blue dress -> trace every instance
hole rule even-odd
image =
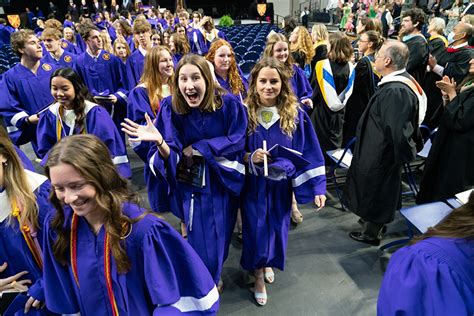
[[[247,270],[259,269],[265,267],[273,267],[284,270],[293,192],[298,203],[304,204],[314,201],[315,195],[324,195],[326,191],[326,182],[324,160],[317,138],[308,115],[299,108],[296,120],[296,128],[291,138],[281,131],[279,117],[264,127],[260,123],[254,132],[246,137],[246,151],[251,153],[262,147],[263,140],[266,140],[268,149],[277,144],[298,151],[310,164],[304,167],[294,166],[292,162],[283,158],[274,159],[268,166],[269,170],[269,177],[264,178],[261,168],[256,168],[257,174],[250,167],[245,178],[245,183],[241,198],[241,208],[243,235],[243,244],[241,260],[242,267]]]
[[[235,96],[227,94],[223,96],[223,106],[214,112],[203,112],[198,109],[191,109],[190,113],[181,115],[174,112],[171,107],[171,97],[166,98],[162,101],[161,108],[155,125],[161,132],[171,151],[168,160],[164,160],[158,153],[156,144],[152,144],[149,155],[149,166],[152,170],[151,176],[155,177],[156,181],[168,186],[169,197],[171,202],[176,202],[178,209],[172,209],[173,213],[179,217],[184,219],[187,226],[188,240],[204,262],[217,284],[219,280],[223,264],[227,256],[232,233],[235,222],[238,199],[243,184],[245,169],[242,163],[246,129],[246,118],[243,106]],[[190,145],[203,156],[205,161],[205,184],[203,188],[176,181],[177,162],[182,158],[182,150]],[[149,195],[153,192],[149,189]]]
[[[110,273],[113,293],[119,315],[215,315],[219,305],[219,295],[211,277],[200,259],[186,241],[168,224],[152,214],[148,214],[140,220],[132,224],[132,228],[123,245],[131,264],[130,270],[122,274],[118,273],[115,261],[110,254]],[[82,217],[77,217],[77,260],[77,284],[70,263],[65,266],[56,261],[52,249],[53,242],[58,234],[50,227],[51,215],[45,220],[44,241],[44,282],[47,306],[51,311],[70,314],[79,312],[83,315],[92,315],[96,316],[113,315],[107,287],[104,259],[104,247],[105,231],[103,225],[97,236],[92,233],[86,220]],[[123,213],[134,220],[145,211],[135,204],[123,203]],[[70,230],[73,211],[66,205],[65,212],[65,224]]]
[[[392,255],[383,280],[379,295],[377,307],[377,314],[381,316],[390,315],[470,315],[474,315],[474,241],[467,239],[432,237],[400,249]]]
[[[4,216],[11,213],[11,205],[5,191],[0,191],[0,203],[1,207],[0,214],[0,263],[7,262],[8,264],[7,269],[0,274],[0,278],[6,278],[22,271],[28,271],[28,274],[22,278],[29,279],[32,281],[27,294],[44,303],[45,297],[42,276],[42,270],[34,258],[31,251],[18,227],[18,221],[12,218],[12,224],[9,224],[9,219]],[[44,220],[52,206],[49,203],[50,182],[43,176],[30,171],[25,170],[27,180],[34,192],[38,206],[38,224],[37,235],[38,243],[41,248],[43,236],[42,233]],[[16,312],[15,315],[25,315],[23,312],[24,306],[28,297],[24,294],[19,294],[10,305],[11,312]],[[47,310],[37,310],[33,308],[27,315],[55,315]]]

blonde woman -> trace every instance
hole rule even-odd
[[[116,55],[122,62],[125,65],[128,58],[131,54],[130,48],[127,42],[124,38],[121,37],[116,39],[113,45],[113,49],[114,55]]]
[[[11,311],[23,315],[22,312],[41,307],[44,300],[44,291],[42,279],[43,271],[42,242],[43,236],[42,232],[44,219],[51,208],[48,200],[50,185],[46,177],[25,169],[15,148],[4,131],[0,137],[0,225],[0,238],[2,242],[0,248],[0,270],[2,274],[0,281],[0,291],[10,291],[27,292],[27,294],[19,294],[15,300],[18,307],[18,300],[24,301],[20,309]],[[49,311],[43,309],[39,311],[37,315],[50,315]]]
[[[142,125],[146,125],[145,113],[154,120],[159,110],[161,101],[172,93],[171,88],[171,79],[174,73],[174,65],[170,49],[164,46],[154,46],[145,57],[144,71],[137,86],[131,91],[128,98],[127,117],[136,123]],[[148,161],[147,155],[149,148],[148,143],[144,143],[139,146],[134,147],[135,152],[140,156],[144,162]]]
[[[327,59],[328,48],[329,40],[328,42],[329,37],[328,30],[324,24],[319,23],[313,25],[311,33],[312,40],[313,42],[314,54],[313,58],[311,62],[311,73],[310,82],[313,82],[314,78],[314,70],[316,63],[320,60]]]
[[[307,29],[304,27],[299,26],[294,29],[291,34],[289,39],[290,45],[290,50],[294,60],[299,65],[301,69],[305,70],[305,74],[306,74],[309,79],[310,71],[310,65],[315,53],[313,47],[313,43],[310,35]]]

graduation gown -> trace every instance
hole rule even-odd
[[[43,62],[53,65],[57,68],[61,68],[66,67],[73,68],[76,60],[76,55],[73,54],[68,52],[64,51],[60,58],[57,60],[48,52],[45,53],[42,59]]]
[[[424,203],[446,199],[453,197],[457,193],[466,190],[474,185],[474,169],[472,165],[474,158],[474,88],[471,88],[460,93],[457,97],[447,104],[442,115],[438,131],[435,137],[425,165],[424,172],[420,185],[420,191],[417,197],[417,203]]]
[[[245,99],[247,95],[248,85],[249,85],[248,81],[242,73],[239,67],[237,66],[243,86],[244,86],[244,91],[236,95],[235,96],[241,100],[242,103],[244,99]],[[233,94],[233,93],[230,86],[229,78],[225,79],[216,73],[215,74],[216,78],[220,86],[225,89],[228,93]]]
[[[177,201],[178,210],[172,210],[174,214],[183,219],[186,223],[188,234],[188,240],[204,262],[217,284],[219,280],[223,264],[227,256],[231,237],[235,223],[238,200],[244,181],[245,168],[242,162],[246,129],[246,118],[244,108],[240,101],[235,96],[228,94],[223,96],[223,106],[214,112],[202,112],[198,109],[193,109],[187,114],[176,114],[171,108],[171,97],[163,99],[155,125],[162,134],[171,151],[168,160],[164,160],[157,151],[156,144],[152,144],[149,155],[149,166],[156,181],[167,184],[170,202]],[[182,150],[190,145],[205,158],[205,186],[201,188],[177,181],[176,176],[177,163],[182,157]],[[148,188],[149,195],[155,193]]]
[[[391,258],[380,289],[377,307],[377,315],[383,316],[388,315],[431,315],[435,316],[454,315],[474,315],[474,245],[472,239],[432,237],[401,249],[394,253]]]
[[[86,51],[77,57],[75,68],[76,72],[80,75],[86,85],[93,96],[100,95],[108,95],[112,94],[118,98],[116,104],[103,104],[112,116],[118,130],[121,131],[121,123],[125,117],[126,113],[127,97],[128,92],[126,89],[126,77],[124,73],[124,68],[123,64],[119,58],[102,49],[96,59]]]
[[[355,77],[353,91],[347,103],[345,108],[343,130],[343,134],[342,147],[355,136],[357,125],[370,99],[375,92],[380,78],[374,71],[372,64],[374,61],[374,55],[366,56],[359,60],[359,61],[355,67]]]
[[[132,90],[136,86],[140,80],[144,68],[145,56],[140,49],[136,49],[128,58],[126,64],[126,74],[127,84],[128,90]]]
[[[335,112],[330,109],[326,103],[322,94],[318,83],[317,85],[316,83],[312,99],[313,101],[313,111],[311,114],[311,119],[323,152],[341,147],[343,138],[343,125],[345,108]],[[340,95],[344,90],[348,84],[350,71],[349,65],[346,62],[341,64],[330,61],[336,93]]]
[[[429,49],[428,42],[422,34],[411,36],[407,36],[410,38],[403,41],[407,46],[409,50],[409,58],[408,63],[406,69],[409,74],[419,83],[423,82],[426,71],[426,67],[428,63],[429,53]]]
[[[438,112],[442,106],[442,94],[440,89],[436,85],[436,81],[442,80],[440,76],[434,72],[432,71],[426,73],[425,77],[422,83],[423,90],[426,92],[427,98],[427,109],[425,118],[422,124],[428,126],[431,130],[437,127],[439,123],[439,117]],[[437,60],[438,64],[444,67],[446,63],[447,54],[446,49],[447,41],[443,41],[443,37],[438,36],[436,37],[430,37],[428,41],[430,52]]]
[[[279,119],[263,126],[259,123],[255,132],[247,136],[246,145],[246,152],[253,152],[257,149],[262,147],[263,140],[267,141],[268,148],[278,144],[302,153],[302,157],[311,162],[308,166],[296,168],[288,159],[280,158],[269,164],[269,170],[273,168],[278,171],[266,179],[260,169],[256,175],[249,167],[245,179],[245,183],[241,198],[241,208],[243,235],[243,243],[241,259],[241,264],[244,269],[251,270],[267,267],[273,267],[284,270],[293,192],[298,203],[304,204],[314,201],[314,195],[324,195],[326,191],[326,182],[324,160],[317,138],[308,115],[299,108],[296,120],[296,128],[291,138],[282,132]]]
[[[474,58],[474,47],[470,46],[464,46],[457,49],[449,47],[447,50],[447,60],[446,65],[442,74],[454,79],[459,85],[469,72],[469,63],[472,58]]]
[[[95,135],[106,144],[110,152],[112,161],[116,166],[119,173],[125,178],[131,178],[132,173],[125,146],[122,141],[120,135],[113,122],[106,110],[102,107],[89,101],[85,101],[85,119],[84,121],[86,133]],[[60,138],[75,134],[80,132],[75,124],[75,113],[65,114],[66,118],[71,115],[70,119],[63,120],[61,125],[59,118],[59,103],[56,103],[41,115],[38,125],[37,133],[38,139],[38,156],[43,159],[41,163],[44,167],[47,161],[49,152],[54,145],[59,141],[58,136],[58,123],[62,130]]]
[[[311,97],[313,93],[313,89],[312,89],[308,79],[305,75],[304,71],[297,65],[293,63],[293,75],[291,79],[291,86],[293,90],[294,93],[297,97],[300,102],[303,100],[307,99],[311,99]]]
[[[132,267],[127,273],[119,274],[113,256],[110,255],[110,275],[114,297],[119,315],[213,315],[217,313],[219,296],[215,284],[202,262],[186,241],[168,223],[150,214],[132,225],[132,229],[123,244]],[[47,306],[51,311],[70,314],[79,312],[83,315],[104,316],[113,314],[107,288],[104,260],[104,249],[105,229],[103,225],[97,235],[93,234],[85,218],[77,216],[77,238],[76,247],[77,284],[71,266],[71,261],[65,266],[56,261],[52,247],[58,234],[51,228],[51,216],[46,218],[44,236],[44,282]],[[133,219],[141,215],[145,211],[134,204],[124,203],[122,207],[125,215]],[[72,210],[66,205],[65,210],[65,228],[71,229]]]
[[[16,218],[11,219],[12,224],[9,223],[8,217],[11,213],[11,201],[8,199],[6,191],[2,189],[0,193],[0,262],[7,262],[8,265],[5,271],[0,274],[0,278],[6,278],[14,275],[22,271],[28,271],[28,275],[21,277],[32,281],[27,294],[43,302],[45,299],[42,276],[43,272],[34,257],[23,235],[19,229],[19,224]],[[51,209],[49,201],[50,184],[46,177],[25,169],[27,180],[35,196],[38,207],[38,223],[37,236],[38,244],[41,248],[43,236],[42,233],[44,220],[47,214]],[[19,294],[10,305],[10,312],[16,312],[15,315],[25,315],[23,312],[24,306],[28,297],[24,294]],[[33,309],[26,315],[55,315],[46,309],[40,310]]]
[[[402,168],[403,164],[412,161],[416,156],[416,151],[415,135],[418,130],[418,99],[414,92],[405,84],[400,82],[391,82],[385,83],[381,82],[377,91],[372,97],[358,124],[356,134],[356,141],[351,165],[348,171],[344,190],[343,199],[350,210],[366,221],[380,224],[384,224],[393,220],[394,213],[400,204]],[[409,77],[405,71],[401,75]]]
[[[27,123],[26,118],[31,115],[37,113],[53,102],[53,98],[50,91],[50,78],[52,74],[56,69],[54,65],[52,65],[41,61],[36,74],[35,74],[19,63],[6,72],[3,76],[0,92],[0,114],[4,118],[9,135],[15,145],[22,145],[31,142],[34,150],[37,152],[36,130],[36,125]]]

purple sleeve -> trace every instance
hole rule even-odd
[[[146,89],[142,87],[135,87],[130,93],[128,99],[127,113],[127,117],[138,124],[142,125],[146,125],[145,114],[146,112],[153,121],[155,119],[155,115],[152,110],[150,104]],[[147,158],[150,146],[149,142],[133,142],[132,147],[139,157],[145,162],[147,162]]]
[[[243,164],[243,159],[247,122],[245,110],[241,102],[233,95],[228,94],[223,97],[223,103],[224,119],[227,125],[225,134],[221,136],[209,139],[204,139],[192,144],[192,147],[200,152],[204,157],[209,166],[217,175],[221,183],[236,195],[240,194],[245,176],[245,168]]]
[[[57,140],[55,122],[56,124],[55,115],[48,110],[47,109],[40,117],[37,128],[38,150],[38,157],[43,159],[42,165],[45,165],[47,157],[47,154],[52,147],[56,144]]]
[[[87,115],[87,133],[95,135],[104,142],[110,151],[112,160],[118,171],[123,178],[131,178],[131,169],[125,146],[121,139],[121,137],[115,125],[110,116],[105,109],[99,106],[96,106],[91,109]]]
[[[472,315],[474,311],[474,290],[471,280],[467,280],[451,267],[459,267],[457,263],[449,264],[441,257],[426,251],[426,239],[414,245],[402,248],[392,256],[384,276],[379,294],[377,308],[377,314],[381,316],[388,315]],[[456,261],[456,258],[445,259]]]
[[[309,117],[303,110],[299,110],[297,130],[295,132],[293,136],[293,148],[302,153],[304,158],[312,163],[311,164],[302,169],[297,171],[293,177],[292,182],[293,189],[298,203],[304,204],[314,200],[314,195],[324,195],[326,192],[326,180],[325,163],[323,155],[315,132]]]
[[[144,273],[146,277],[146,285],[153,304],[157,306],[153,315],[175,315],[193,313],[211,315],[216,313],[219,306],[219,294],[211,276],[207,269],[197,254],[191,247],[173,228],[158,218],[143,240],[144,268]],[[166,310],[171,314],[165,313]]]
[[[313,91],[307,77],[305,75],[303,71],[299,66],[295,65],[293,65],[294,74],[291,80],[292,85],[295,94],[299,100],[300,101],[307,99],[310,99],[313,93]]]

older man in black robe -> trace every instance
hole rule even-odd
[[[422,90],[416,81],[406,71],[409,53],[407,46],[401,42],[393,41],[387,41],[376,55],[375,66],[377,70],[383,77],[376,92],[372,97],[358,124],[356,135],[357,139],[354,150],[353,160],[348,172],[343,198],[345,203],[351,211],[360,216],[363,230],[349,233],[352,239],[374,245],[379,245],[381,240],[381,233],[384,225],[393,220],[395,211],[400,206],[401,190],[401,180],[403,164],[412,161],[415,157],[421,141],[418,127],[420,119],[425,113],[419,113],[420,103],[426,102]]]

